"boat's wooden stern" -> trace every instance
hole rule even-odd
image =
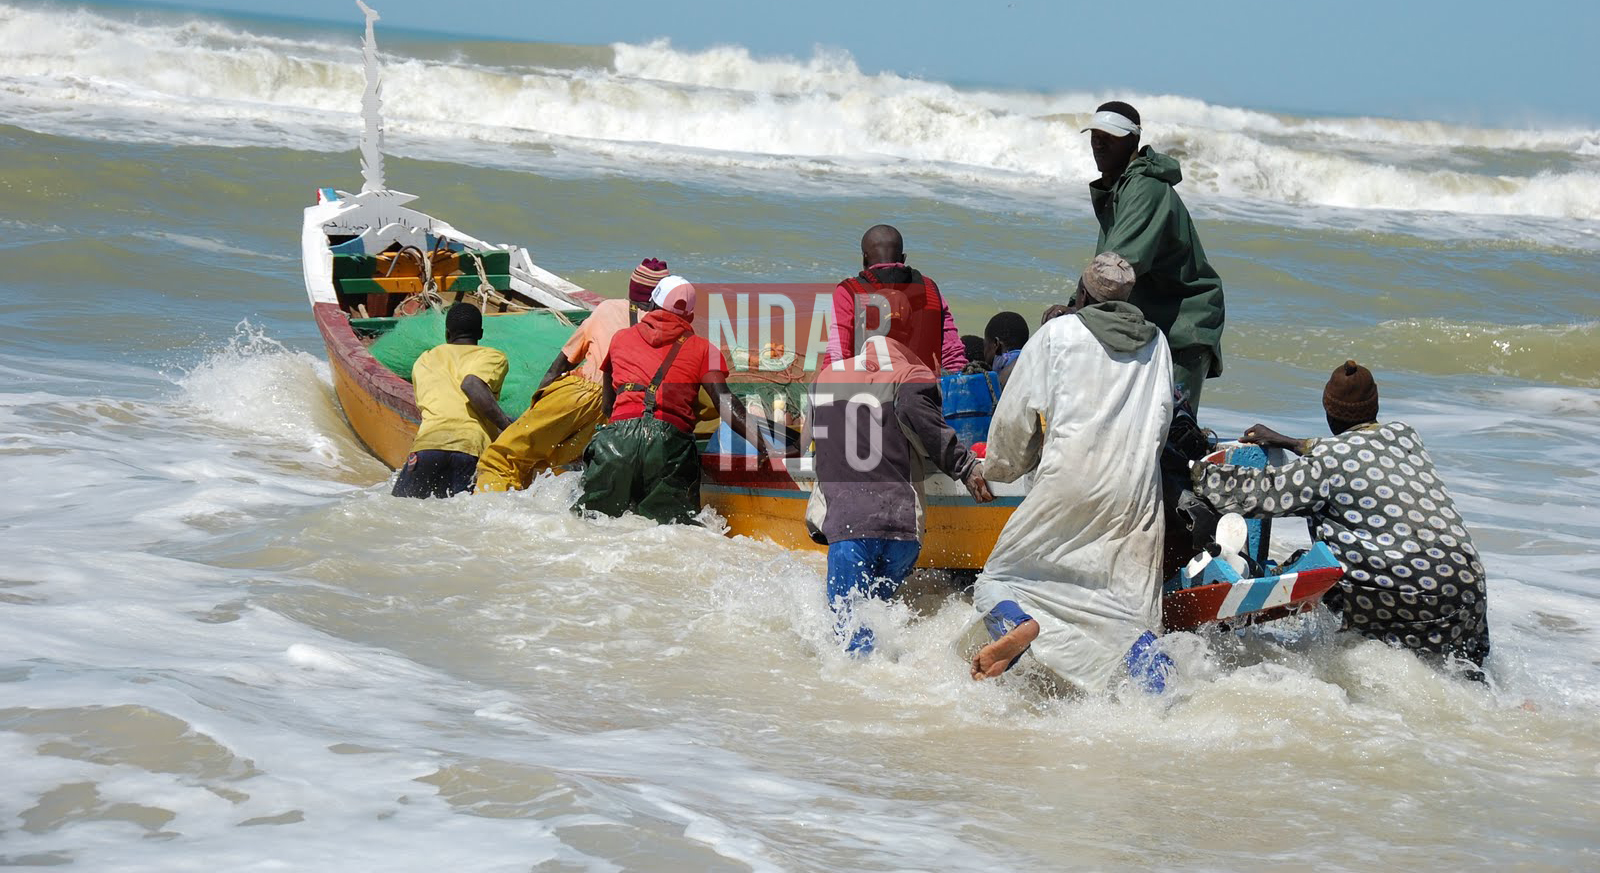
[[[352,194],[321,187],[315,204],[305,210],[302,231],[302,259],[306,292],[328,354],[336,395],[357,437],[383,462],[397,469],[407,458],[421,419],[411,384],[374,359],[351,316],[383,315],[415,308],[430,295],[445,303],[473,297],[481,287],[490,289],[502,314],[510,308],[571,312],[574,319],[603,299],[536,266],[524,248],[487,243],[406,206],[414,196],[386,189]]]

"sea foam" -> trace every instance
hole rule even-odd
[[[506,146],[548,146],[628,172],[683,168],[752,170],[783,186],[800,174],[872,179],[915,177],[958,186],[1027,191],[1089,182],[1094,167],[1081,124],[1096,103],[1117,95],[1142,108],[1148,144],[1181,157],[1189,193],[1265,204],[1600,220],[1600,129],[1499,129],[1380,118],[1311,118],[1218,105],[1183,96],[1073,91],[1039,93],[961,88],[886,72],[867,73],[842,50],[818,49],[809,59],[757,58],[740,46],[688,51],[658,42],[614,45],[610,65],[575,66],[540,61],[541,47],[530,45],[525,64],[473,64],[469,42],[456,53],[385,57],[386,114],[393,147],[419,156],[514,162]],[[44,132],[176,142],[344,150],[352,144],[362,83],[356,27],[348,39],[263,35],[207,19],[122,19],[83,10],[62,14],[0,4],[0,121]]]

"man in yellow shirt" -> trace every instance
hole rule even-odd
[[[647,257],[631,274],[627,300],[613,299],[599,303],[558,353],[535,393],[528,410],[494,440],[478,460],[476,489],[479,493],[526,489],[540,471],[576,463],[583,455],[598,426],[604,422],[600,368],[615,334],[635,324],[654,307],[649,298],[668,271],[666,262]]]
[[[457,303],[446,314],[446,342],[420,355],[413,367],[413,380],[421,421],[413,448],[395,483],[392,494],[401,497],[445,497],[471,490],[478,459],[492,438],[512,422],[496,400],[508,370],[508,362],[502,351],[477,345],[483,334],[483,315],[473,304]]]

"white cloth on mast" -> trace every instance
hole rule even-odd
[[[1040,623],[1040,632],[1030,651],[1040,663],[1081,690],[1094,693],[1108,686],[1132,643],[1146,630],[1159,631],[1164,524],[1159,463],[1173,408],[1172,367],[1167,343],[1160,333],[1125,352],[1108,350],[1078,315],[1051,319],[1024,347],[997,406],[988,436],[984,475],[992,481],[1009,482],[1031,473],[1030,491],[1004,527],[976,585],[973,602],[982,615],[1004,600],[1014,600]]]

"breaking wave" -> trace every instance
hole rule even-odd
[[[612,45],[609,55],[567,46],[441,43],[386,56],[386,115],[392,140],[401,150],[432,156],[472,153],[474,161],[527,144],[620,166],[733,168],[792,178],[798,173],[855,179],[915,176],[957,185],[1027,190],[1088,182],[1094,166],[1080,125],[1089,109],[1110,95],[1088,91],[1040,93],[969,89],[887,73],[867,74],[843,51],[818,49],[810,59],[762,59],[737,46],[686,52],[661,42]],[[120,18],[108,13],[0,5],[0,121],[42,132],[172,142],[346,150],[354,143],[362,84],[357,21],[345,31],[262,34],[216,19],[174,16]],[[1148,142],[1184,161],[1186,192],[1269,204],[1591,220],[1600,219],[1600,129],[1499,129],[1373,118],[1310,118],[1215,105],[1182,96],[1125,94],[1145,115]]]

